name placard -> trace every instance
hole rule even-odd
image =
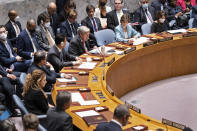
[[[127,54],[131,52],[136,50],[136,47],[132,47],[124,51],[124,54]]]
[[[106,88],[109,93],[113,96],[115,95],[114,92],[108,84]]]
[[[109,66],[115,61],[115,57],[114,57],[106,64]]]
[[[129,108],[138,113],[141,114],[141,109],[133,105],[126,101],[125,102],[125,103]]]
[[[157,43],[153,42],[147,42],[149,43],[145,43],[144,42],[143,47],[149,46]]]
[[[162,118],[162,123],[167,125],[170,126],[183,130],[185,127],[184,125],[171,121],[166,119]]]

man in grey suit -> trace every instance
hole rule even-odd
[[[50,108],[47,113],[47,119],[46,127],[48,131],[73,131],[72,117],[64,111],[69,108],[71,103],[71,95],[70,93],[65,91],[58,92],[58,95],[56,97],[56,107]]]
[[[50,25],[50,19],[49,15],[45,12],[45,13],[40,14],[40,20],[41,22],[39,26],[37,26],[36,33],[36,38],[37,36],[38,43],[42,49],[45,49],[43,50],[47,51],[55,44],[55,40],[54,40],[55,38],[52,27]]]

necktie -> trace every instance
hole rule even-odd
[[[83,46],[86,54],[88,51],[88,50],[86,46],[85,42],[83,42]]]
[[[98,31],[96,25],[96,23],[93,17],[92,20],[93,24],[94,32],[97,32]]]
[[[49,29],[45,29],[46,31],[46,36],[48,40],[50,46],[51,48],[54,44],[53,40],[52,39],[49,31],[47,30]]]
[[[73,38],[76,34],[76,31],[73,24],[70,24],[72,33]]]
[[[14,57],[14,56],[10,47],[6,41],[5,45],[10,55],[10,59],[12,57]]]
[[[60,59],[62,63],[64,60],[62,50],[60,53]]]
[[[35,53],[36,51],[37,53],[37,49],[35,45],[37,42],[36,38],[34,37],[36,36],[31,36],[32,38],[32,45]]]
[[[153,20],[151,15],[148,11],[148,9],[145,10],[146,14],[151,22],[152,24],[153,22]]]
[[[20,33],[20,30],[17,24],[15,22],[14,25],[16,29],[16,35],[17,37]]]
[[[10,58],[14,57],[14,56],[10,47],[7,42],[6,40],[5,44],[5,48],[6,47],[10,55]],[[11,64],[10,69],[14,70],[14,66],[15,65]]]

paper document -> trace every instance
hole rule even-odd
[[[84,100],[80,93],[78,92],[73,92],[75,93],[71,93],[72,102],[84,101]]]
[[[138,45],[146,42],[150,39],[146,37],[139,37],[141,38],[134,39],[133,45]]]
[[[180,33],[184,33],[188,31],[185,29],[179,29],[177,30],[169,30],[166,32],[172,33],[170,34]]]
[[[77,68],[80,69],[94,69],[97,63],[95,62],[82,62],[82,64]]]
[[[98,48],[91,50],[90,53],[95,54],[101,54],[101,52],[104,53],[101,51],[101,47],[98,47]],[[113,47],[108,47],[104,46],[105,53],[104,51],[105,55],[106,54],[113,51],[114,52],[115,52]]]
[[[132,127],[136,130],[141,130],[145,128],[142,126],[135,126],[137,127]]]
[[[101,104],[96,100],[89,100],[87,101],[77,101],[81,104],[80,105],[88,106],[86,105],[96,105]]]
[[[72,82],[77,81],[77,78],[73,77],[70,79],[62,78],[58,78],[56,79],[60,82]]]
[[[78,116],[82,117],[93,116],[100,115],[100,114],[93,110],[89,110],[87,111],[75,112]]]

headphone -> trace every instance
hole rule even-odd
[[[61,42],[61,46],[64,46],[64,42]]]

